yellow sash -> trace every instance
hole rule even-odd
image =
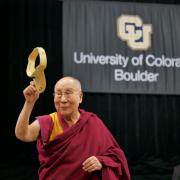
[[[63,129],[57,114],[57,112],[53,112],[55,113],[51,113],[50,115],[52,119],[53,123],[53,127],[50,137],[49,141],[50,141],[54,140],[56,136],[63,133]]]

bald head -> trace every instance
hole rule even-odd
[[[82,91],[81,86],[81,84],[79,80],[75,78],[70,76],[65,76],[67,77],[64,77],[58,80],[56,84],[55,85],[55,89],[54,87],[55,91],[57,89],[59,85],[66,86],[73,89],[77,91]]]

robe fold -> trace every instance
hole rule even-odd
[[[37,117],[40,124],[41,131],[41,135],[37,141],[37,148],[39,155],[40,166],[39,171],[39,179],[42,180],[131,180],[127,161],[124,153],[110,132],[101,120],[94,113],[83,111],[85,110],[80,109],[80,118],[76,124],[67,129],[62,133],[58,135],[51,141],[49,141],[50,135],[53,127],[53,123],[50,115],[46,115]],[[96,156],[102,164],[102,169],[99,171],[95,171],[90,173],[83,170],[82,167],[82,163],[91,156]],[[60,114],[58,118],[61,118]]]

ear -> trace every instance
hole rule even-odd
[[[81,91],[79,95],[80,100],[79,103],[82,103],[83,97],[83,92]]]

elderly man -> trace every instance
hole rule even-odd
[[[37,148],[39,155],[40,166],[39,171],[39,179],[42,180],[107,180],[130,180],[130,174],[126,158],[123,152],[115,140],[110,132],[99,118],[94,113],[88,112],[82,109],[79,109],[79,105],[82,101],[83,97],[80,81],[72,77],[64,77],[55,83],[54,92],[54,101],[56,112],[47,115],[37,116],[35,120],[30,124],[29,121],[35,103],[39,97],[39,92],[37,91],[33,82],[31,82],[29,86],[24,89],[23,93],[25,98],[25,102],[16,124],[15,131],[16,137],[22,141],[29,142],[37,140]]]

